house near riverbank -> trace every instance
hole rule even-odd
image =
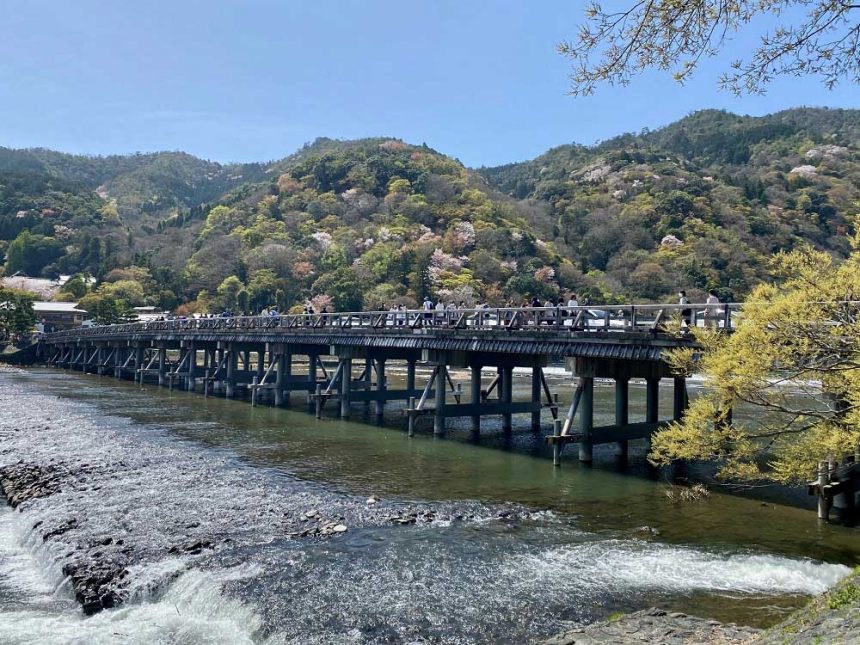
[[[86,318],[87,311],[78,307],[78,303],[72,302],[60,302],[34,301],[33,306],[37,321],[37,331],[48,333],[81,326]]]

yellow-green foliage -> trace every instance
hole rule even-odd
[[[855,584],[848,584],[836,590],[828,595],[828,608],[837,610],[849,605],[856,605],[860,604],[860,587]]]
[[[735,332],[729,336],[705,331],[696,333],[703,351],[679,350],[670,359],[680,373],[700,372],[706,376],[709,390],[693,400],[684,420],[656,434],[650,459],[661,465],[674,459],[719,461],[722,478],[745,481],[764,479],[797,484],[813,475],[818,460],[852,454],[860,439],[860,306],[851,303],[860,300],[860,251],[856,249],[848,259],[838,264],[829,254],[806,248],[776,255],[772,267],[781,282],[758,286],[749,297]],[[729,411],[740,403],[758,411],[750,420],[731,419]]]

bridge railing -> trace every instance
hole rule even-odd
[[[521,332],[552,332],[565,333],[655,331],[701,327],[729,330],[734,329],[741,307],[740,303],[700,304],[672,304],[609,305],[603,306],[516,307],[433,310],[404,310],[244,316],[225,317],[221,316],[194,317],[76,328],[48,334],[49,340],[168,331],[210,331],[227,333],[244,330],[294,331],[362,329],[366,331],[430,329],[434,330],[457,329]]]

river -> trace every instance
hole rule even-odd
[[[436,439],[428,429],[406,438],[398,410],[388,412],[388,427],[314,417],[302,411],[276,409],[69,372],[36,369],[0,371],[0,466],[20,461],[60,468],[69,473],[60,490],[12,509],[0,506],[0,643],[7,645],[69,643],[525,643],[610,614],[655,606],[758,626],[768,626],[845,575],[860,559],[857,531],[818,523],[811,511],[717,492],[698,502],[676,503],[665,497],[666,483],[640,465],[619,472],[597,453],[598,465],[586,468],[570,458],[554,469],[541,442],[523,431],[507,447],[490,424],[484,442],[472,444],[455,431],[449,439]],[[85,618],[60,570],[80,555],[126,557],[129,570],[123,581],[127,602]],[[348,528],[340,534],[301,537],[296,530],[323,524],[307,513]],[[611,389],[597,388],[596,410],[611,410]],[[631,419],[645,395],[635,386],[631,395]],[[60,536],[43,539],[47,527],[68,526]]]

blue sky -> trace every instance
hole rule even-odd
[[[531,158],[553,146],[569,142],[591,143],[623,132],[664,125],[700,108],[721,108],[755,116],[799,105],[860,107],[860,88],[848,84],[829,92],[816,79],[785,79],[773,84],[766,96],[737,98],[716,88],[719,73],[736,53],[749,50],[755,42],[752,32],[738,35],[726,56],[707,62],[693,80],[682,88],[665,74],[649,73],[625,88],[603,87],[593,98],[568,97],[568,64],[554,49],[557,42],[574,37],[584,1],[433,0],[193,1],[0,0],[0,145],[10,147],[40,146],[77,153],[100,154],[177,149],[218,161],[266,160],[283,157],[317,136],[348,138],[385,135],[427,144],[470,165],[493,165]]]

